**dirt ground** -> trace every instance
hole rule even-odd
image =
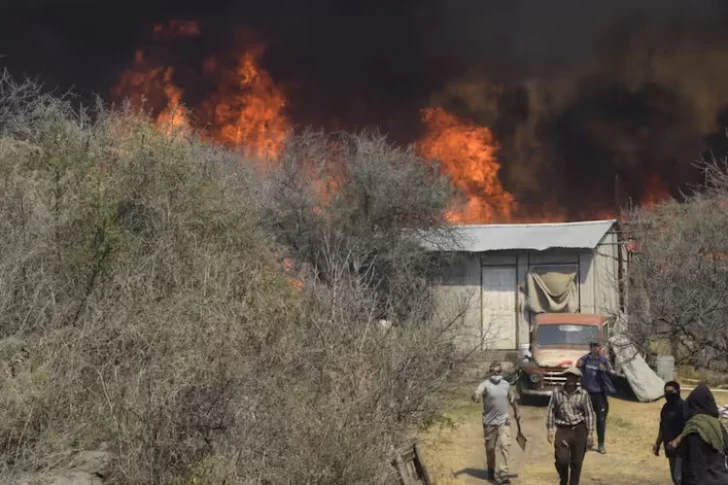
[[[589,452],[585,460],[581,483],[587,485],[603,484],[644,485],[662,485],[671,483],[666,457],[654,457],[650,450],[656,435],[662,401],[651,403],[640,403],[611,398],[607,428],[606,455]],[[471,402],[468,397],[469,388],[462,388],[462,395],[456,396],[456,404],[448,415],[455,425],[451,428],[441,428],[430,430],[419,437],[424,461],[431,477],[437,485],[473,485],[486,484],[481,415],[481,405]],[[522,407],[524,433],[528,439],[526,451],[522,452],[514,440],[511,449],[512,461],[511,465],[512,483],[519,485],[558,484],[558,478],[553,462],[553,449],[546,441],[545,423],[546,403]]]

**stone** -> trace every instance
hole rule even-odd
[[[19,485],[103,485],[102,479],[96,475],[86,472],[70,470],[58,471],[42,474],[35,475],[23,478],[16,483]]]
[[[102,477],[106,477],[111,473],[114,459],[113,454],[107,451],[82,451],[73,456],[72,460],[68,467],[71,470],[93,474]]]
[[[103,480],[111,474],[114,459],[114,455],[107,451],[82,451],[73,455],[69,464],[61,469],[35,474],[23,476],[13,483],[17,485],[103,485]]]

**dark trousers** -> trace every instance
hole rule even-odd
[[[555,455],[555,466],[560,478],[560,485],[579,485],[582,466],[587,448],[588,435],[586,426],[583,422],[571,427],[557,427],[554,439]]]
[[[601,446],[605,444],[606,423],[609,407],[608,401],[606,393],[589,393],[594,411],[596,416],[596,429],[598,445]]]
[[[674,485],[681,485],[681,463],[682,461],[680,456],[674,455],[668,455],[669,466],[672,480]]]

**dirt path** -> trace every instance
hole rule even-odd
[[[654,440],[661,402],[646,404],[611,399],[606,446],[609,454],[588,453],[584,465],[581,484],[663,485],[671,483],[665,457],[656,458],[649,451]],[[449,414],[455,425],[452,429],[432,430],[420,437],[426,465],[437,484],[486,485],[480,405],[465,400],[464,395],[459,397],[458,404]],[[545,406],[523,406],[523,422],[524,432],[529,440],[526,451],[522,452],[515,442],[511,446],[513,483],[520,485],[534,485],[558,483],[558,479],[553,463],[553,450],[546,440],[545,431]]]

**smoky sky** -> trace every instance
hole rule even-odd
[[[202,57],[238,49],[241,30],[267,45],[263,65],[288,92],[288,114],[295,123],[330,129],[378,127],[400,143],[411,143],[421,135],[420,108],[436,104],[491,127],[501,144],[502,183],[528,206],[552,204],[568,208],[575,217],[623,202],[622,196],[640,197],[652,172],[676,190],[696,175],[692,162],[710,149],[725,149],[724,124],[728,119],[728,2],[717,0],[619,0],[605,1],[481,0],[369,0],[183,1],[157,0],[114,2],[83,0],[3,0],[0,15],[0,62],[15,75],[37,78],[50,88],[74,89],[84,97],[95,93],[105,96],[131,62],[136,48],[152,45],[152,24],[173,19],[198,19],[202,36],[160,49],[161,61],[176,66],[180,84],[194,97]]]

